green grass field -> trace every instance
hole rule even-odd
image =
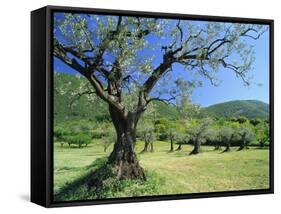
[[[269,150],[253,148],[249,150],[236,152],[236,148],[232,148],[232,151],[228,153],[221,153],[221,151],[214,151],[213,147],[203,146],[202,153],[198,155],[187,156],[193,147],[184,144],[181,151],[168,152],[170,143],[159,141],[154,142],[154,152],[140,153],[143,147],[143,143],[138,140],[136,148],[141,166],[146,170],[147,179],[144,183],[136,182],[123,182],[122,187],[113,192],[107,193],[105,197],[123,197],[149,195],[161,195],[187,193],[210,192],[236,190],[261,189],[269,188]],[[54,152],[54,193],[56,194],[60,192],[62,188],[74,182],[91,171],[96,159],[108,156],[112,148],[109,148],[107,153],[103,152],[103,148],[98,141],[94,143],[82,148],[70,148],[65,144],[62,149],[59,144],[55,143]],[[64,200],[89,199],[92,197],[76,194],[70,196],[66,195]]]

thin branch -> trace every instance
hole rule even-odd
[[[85,95],[89,95],[96,94],[96,92],[94,91],[89,90],[79,93],[75,94],[74,97],[75,95],[74,99],[71,100],[69,105],[70,105],[71,108],[73,104],[77,101],[83,96]]]
[[[218,39],[212,42],[207,49],[207,54],[210,55],[223,45],[227,43],[231,43],[231,41],[226,39],[227,38],[222,38],[224,39]],[[216,46],[211,50],[210,50],[214,44],[215,45],[217,43],[219,42],[220,43]]]
[[[170,99],[157,97],[151,98],[148,100],[147,99],[147,104],[146,104],[147,106],[150,102],[155,101],[159,101],[165,103],[167,105],[171,105],[176,106],[176,104],[170,101],[172,101],[176,99],[176,96],[172,96],[174,97],[168,98]]]
[[[239,69],[240,67],[235,66],[229,63],[226,63],[224,59],[220,59],[219,62],[220,60],[223,66],[224,67],[229,69],[235,72],[236,75],[239,76],[246,85],[250,85],[249,81],[245,79],[245,74],[243,72],[239,71]]]
[[[180,20],[179,20],[176,26],[177,26],[178,29],[180,33],[180,40],[182,44],[183,38],[183,31],[181,27],[180,26]]]
[[[201,61],[200,66],[201,70],[200,71],[210,82],[212,85],[217,86],[218,86],[218,84],[214,82],[214,78],[211,76],[210,76],[209,72],[205,69],[204,65]]]
[[[253,28],[250,28],[246,30],[242,33],[241,32],[241,36],[247,37],[251,38],[255,40],[259,39],[260,37],[265,31],[261,32],[263,33],[258,33],[258,31],[257,30]],[[252,32],[251,31],[255,32],[257,35],[258,36],[253,36],[246,33]]]

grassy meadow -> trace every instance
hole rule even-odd
[[[118,179],[107,170],[109,156],[113,150],[113,146],[116,142],[116,134],[105,103],[95,99],[89,100],[85,97],[81,97],[73,106],[69,107],[71,100],[71,91],[77,91],[83,80],[72,75],[59,73],[54,75],[56,84],[55,99],[54,150],[54,201],[82,200],[154,195],[181,194],[204,192],[210,192],[259,189],[269,188],[269,150],[270,142],[269,138],[268,105],[259,101],[250,100],[226,102],[206,108],[201,108],[199,114],[190,120],[183,117],[190,109],[186,110],[159,102],[152,103],[137,125],[135,151],[139,164],[144,170],[146,180],[136,179]],[[102,189],[96,190],[94,185],[90,185],[90,180],[97,175],[97,171],[101,171]],[[177,150],[178,144],[182,144],[182,150]],[[196,145],[200,147],[199,151],[194,152]],[[57,92],[62,90],[67,90],[62,94]],[[171,141],[173,141],[173,151],[171,151]],[[145,148],[147,142],[147,151],[143,152]],[[102,176],[108,176],[105,180]],[[191,104],[192,110],[195,106]],[[239,114],[244,111],[244,115]]]
[[[188,154],[192,149],[192,145],[184,145],[180,151],[169,152],[169,142],[159,141],[154,142],[154,152],[141,153],[144,143],[139,140],[136,145],[136,149],[141,166],[145,169],[147,180],[143,182],[137,181],[124,181],[119,184],[117,189],[109,190],[104,193],[104,197],[110,198],[115,197],[128,197],[133,196],[156,195],[178,194],[185,193],[211,192],[237,190],[262,189],[269,188],[269,150],[252,147],[248,150],[237,152],[234,146],[231,152],[223,153],[219,150],[215,151],[213,147],[209,146],[202,146],[203,152],[195,156],[189,156]],[[83,191],[83,184],[78,181],[95,169],[95,164],[108,156],[112,149],[111,147],[105,153],[101,144],[98,140],[85,147],[80,148],[73,146],[69,147],[65,144],[62,149],[59,144],[55,143],[54,154],[54,188],[55,196],[60,195],[57,199],[63,198],[67,200],[92,199],[96,197],[88,194],[87,190]]]

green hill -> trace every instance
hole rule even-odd
[[[212,105],[203,109],[204,114],[207,115],[217,117],[235,117],[244,116],[250,119],[255,118],[268,119],[269,117],[269,105],[266,103],[256,100],[234,100],[236,101],[231,101]]]

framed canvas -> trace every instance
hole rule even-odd
[[[162,13],[49,6],[31,12],[31,201],[46,207],[166,200],[273,193],[273,20]]]

